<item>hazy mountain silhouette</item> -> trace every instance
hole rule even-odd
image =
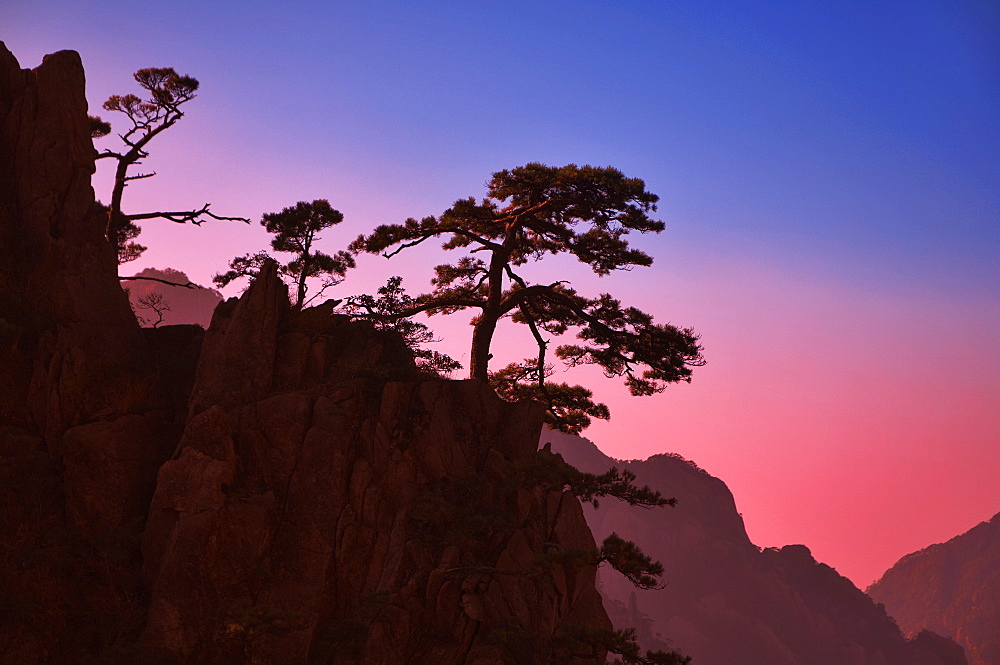
[[[660,454],[643,461],[617,462],[603,454],[589,440],[546,431],[541,442],[551,441],[553,450],[584,471],[603,472],[613,465],[633,471],[640,485],[646,484],[678,499],[678,507],[642,510],[608,499],[596,510],[586,507],[587,519],[598,542],[612,531],[637,543],[646,553],[665,563],[665,590],[637,591],[619,576],[602,568],[599,582],[610,618],[620,627],[633,627],[650,648],[665,638],[700,665],[924,665],[966,662],[960,648],[949,640],[928,633],[908,642],[882,608],[829,566],[816,562],[803,544],[761,550],[749,540],[732,495],[724,482],[676,455]]]
[[[886,607],[905,633],[913,634],[926,628],[950,637],[963,646],[972,665],[1000,665],[1000,514],[945,543],[932,545],[902,558],[868,589],[868,594]]]
[[[157,320],[157,314],[139,303],[140,299],[150,294],[158,294],[169,308],[163,310],[163,319],[161,325],[188,324],[197,324],[206,329],[209,325],[215,308],[223,299],[221,293],[215,289],[198,286],[194,288],[189,288],[145,280],[130,280],[122,283],[128,289],[130,302],[137,315],[142,319],[139,323],[151,327]],[[170,268],[161,269],[147,268],[134,275],[140,277],[148,277],[186,285],[190,280],[184,272]]]

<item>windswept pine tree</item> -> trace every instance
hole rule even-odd
[[[625,177],[617,168],[569,165],[556,167],[532,163],[493,174],[486,197],[461,199],[442,214],[378,227],[371,235],[357,237],[350,249],[391,256],[431,239],[443,239],[442,248],[465,252],[456,261],[436,266],[432,291],[417,297],[415,305],[391,316],[399,318],[423,312],[434,314],[474,309],[470,377],[491,382],[506,399],[534,398],[548,404],[550,425],[576,433],[588,425],[591,417],[608,418],[607,406],[594,403],[589,388],[546,382],[552,371],[547,359],[551,339],[575,330],[578,343],[558,345],[554,354],[570,366],[596,364],[609,376],[623,377],[632,395],[651,395],[662,391],[670,383],[690,380],[692,367],[704,364],[699,336],[690,329],[655,323],[651,315],[623,304],[609,293],[587,298],[562,279],[545,283],[531,282],[521,269],[550,255],[569,254],[599,275],[653,264],[650,255],[629,245],[629,233],[660,233],[665,224],[650,217],[659,198],[646,190],[643,180]],[[538,355],[491,373],[491,345],[499,323],[506,318],[528,327]]]
[[[278,212],[263,214],[260,224],[272,235],[271,246],[274,251],[293,254],[293,258],[283,264],[279,262],[279,274],[291,283],[294,295],[293,306],[300,309],[318,298],[328,287],[341,283],[347,270],[355,266],[353,255],[345,251],[328,254],[316,249],[315,245],[321,231],[341,223],[344,215],[332,207],[326,199],[320,199],[309,202],[299,202]],[[213,281],[222,288],[238,278],[256,276],[264,262],[273,258],[264,251],[232,259],[228,272],[215,275]],[[313,278],[319,279],[319,284],[307,299],[308,281]]]
[[[134,94],[112,95],[103,105],[104,110],[123,113],[130,124],[119,136],[125,147],[119,151],[103,149],[97,159],[113,159],[116,163],[114,183],[108,208],[107,238],[117,252],[119,264],[137,259],[147,248],[133,240],[142,232],[136,221],[159,218],[174,222],[200,224],[209,219],[249,222],[244,218],[219,216],[210,211],[207,203],[200,208],[191,210],[145,212],[127,214],[123,212],[122,203],[125,189],[131,182],[156,176],[156,172],[132,173],[133,167],[140,166],[149,155],[148,146],[153,139],[177,123],[185,115],[181,107],[196,97],[200,81],[190,76],[177,74],[173,68],[145,68],[135,72],[134,79],[147,94],[145,99]],[[101,138],[111,132],[111,124],[96,116],[90,116],[92,138]]]

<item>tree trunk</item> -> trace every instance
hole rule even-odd
[[[474,328],[471,356],[470,378],[488,382],[489,374],[490,346],[499,320],[502,314],[501,303],[503,288],[503,272],[508,260],[509,252],[502,252],[494,250],[491,257],[488,279],[489,291],[487,297],[487,303]]]
[[[294,309],[298,310],[302,309],[305,298],[306,286],[305,281],[306,277],[305,266],[303,266],[303,270],[299,277],[297,286],[296,301],[294,304]]]
[[[470,378],[484,381],[488,381],[490,353],[491,342],[499,319],[497,315],[486,310],[480,317],[479,322],[475,324],[472,343],[471,356]]]
[[[108,213],[108,222],[106,230],[106,237],[117,253],[121,245],[120,232],[124,226],[123,214],[121,210],[121,203],[126,182],[127,170],[130,163],[124,158],[120,158],[117,164],[115,178]]]

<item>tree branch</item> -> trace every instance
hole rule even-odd
[[[145,174],[139,174],[125,177],[124,180],[127,181],[142,179],[152,177],[156,175],[156,172],[152,172]]]
[[[548,285],[537,285],[525,286],[518,290],[512,292],[502,301],[500,309],[502,314],[506,314],[518,307],[529,298],[535,295],[540,295],[543,297],[547,297],[550,301],[555,302],[554,297],[556,294],[553,290],[556,286],[565,282],[565,279]],[[519,280],[522,285],[525,283]]]
[[[176,223],[182,223],[191,222],[199,226],[205,220],[199,220],[198,217],[205,215],[219,221],[240,221],[246,223],[250,223],[250,219],[239,217],[229,217],[216,215],[209,210],[209,204],[206,203],[200,210],[190,211],[153,212],[149,213],[129,214],[124,216],[130,221],[159,218],[163,218]]]
[[[545,356],[547,347],[550,342],[543,338],[536,324],[535,319],[528,307],[526,302],[523,301],[519,303],[518,307],[536,342],[538,347],[538,354],[536,368],[538,375],[538,386],[542,393],[548,398],[548,392],[544,384],[545,374]],[[516,282],[521,286],[523,290],[528,288],[527,283],[518,275],[513,271],[509,264],[504,265],[506,272],[512,281]]]
[[[467,237],[475,241],[484,247],[496,251],[503,251],[503,245],[491,241],[467,230],[458,227],[448,226],[439,226],[435,231],[435,235],[442,233],[451,233]]]
[[[390,252],[383,252],[383,256],[388,259],[394,256],[404,249],[418,245],[436,235],[437,234],[428,234],[410,242],[401,243],[399,247]]]
[[[485,308],[485,304],[477,301],[458,299],[448,299],[446,300],[438,300],[411,307],[392,314],[378,314],[374,312],[370,306],[351,300],[349,304],[367,309],[369,313],[362,316],[381,321],[391,321],[409,317],[419,313],[435,309],[454,307],[476,307],[481,309]]]
[[[118,276],[119,281],[133,281],[137,280],[144,281],[151,281],[173,286],[182,287],[192,289],[205,289],[206,287],[196,284],[192,282],[182,283],[146,276]]]

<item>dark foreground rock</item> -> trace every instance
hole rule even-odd
[[[480,382],[415,379],[415,368],[399,340],[321,310],[292,315],[283,285],[272,269],[264,273],[230,311],[219,310],[207,334],[184,434],[175,457],[161,467],[143,541],[144,574],[151,592],[150,616],[141,641],[145,649],[191,660],[255,657],[263,662],[456,663],[544,662],[556,655],[555,638],[582,627],[606,624],[591,568],[533,573],[541,547],[595,547],[574,496],[509,485],[511,463],[533,456],[542,416],[535,404],[505,404]],[[596,662],[564,653],[565,662]]]
[[[0,663],[418,663],[601,663],[604,656],[576,637],[611,627],[595,587],[595,567],[564,565],[546,553],[595,546],[578,501],[570,494],[517,484],[510,469],[535,457],[542,414],[533,404],[507,405],[481,383],[445,381],[420,375],[400,338],[332,314],[328,306],[293,313],[272,265],[241,298],[220,305],[207,332],[194,325],[140,330],[117,279],[114,254],[103,238],[104,222],[89,185],[95,155],[88,132],[83,69],[75,52],[55,53],[36,70],[24,71],[0,44],[0,534]]]

